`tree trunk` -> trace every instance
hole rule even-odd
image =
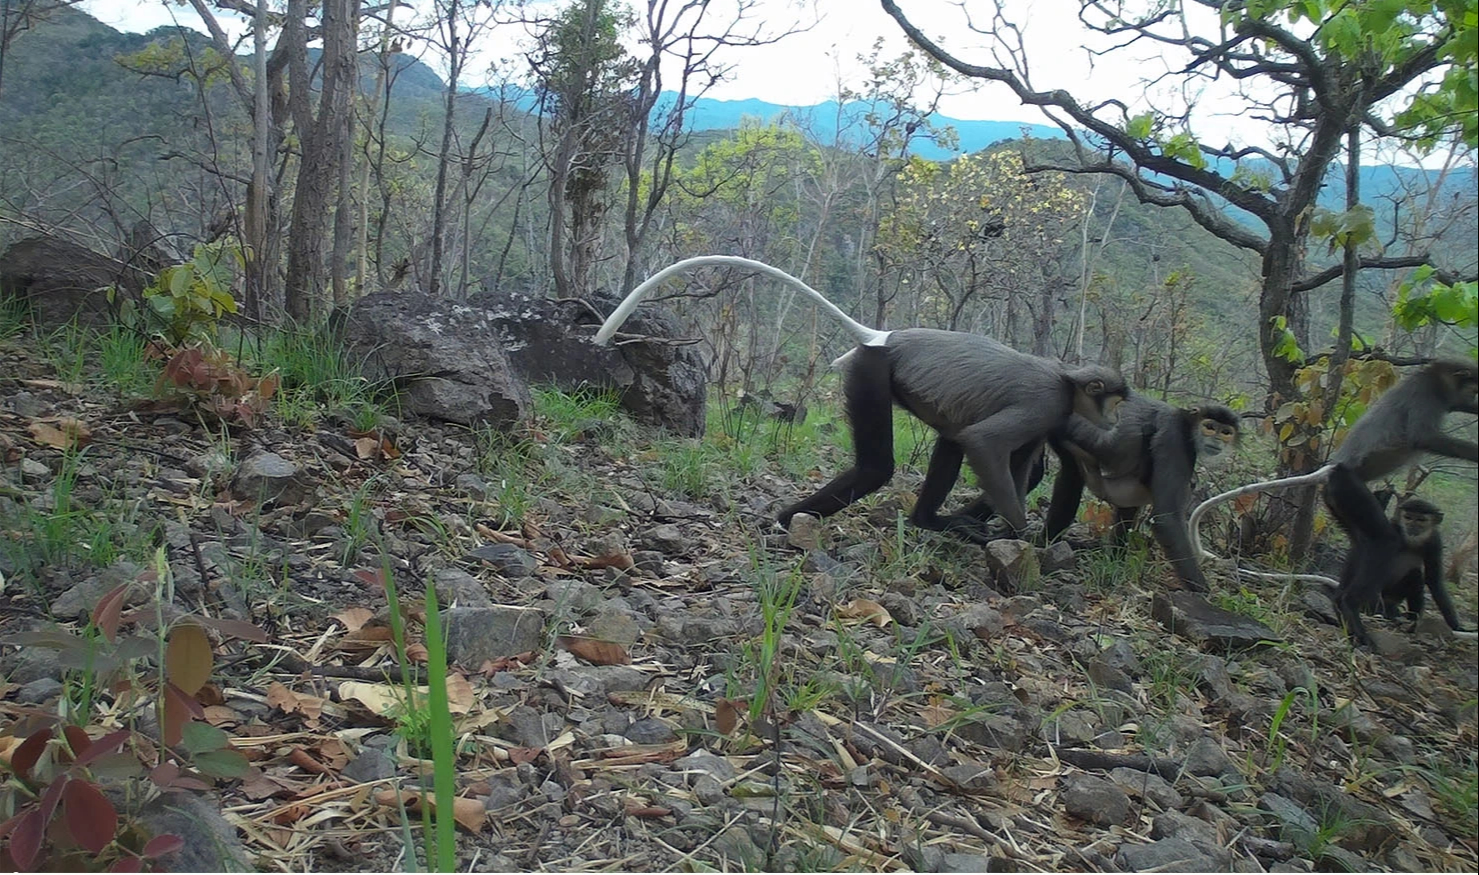
[[[449,74],[446,91],[443,132],[438,158],[433,210],[432,251],[428,282],[430,295],[434,297],[440,293],[446,219],[446,189],[451,150],[455,132],[454,126],[457,90],[461,67],[465,57],[464,49],[458,45],[457,22],[459,11],[459,0],[450,0],[445,18],[447,40],[445,45],[449,53]]]

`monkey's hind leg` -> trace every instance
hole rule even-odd
[[[835,478],[811,496],[782,510],[776,519],[786,528],[795,514],[805,512],[822,518],[835,513],[886,484],[894,472],[891,377],[887,350],[880,347],[859,347],[849,354],[844,377],[845,410],[851,426],[855,451],[855,465]]]

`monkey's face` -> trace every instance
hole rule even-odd
[[[1189,410],[1196,422],[1196,441],[1198,461],[1210,466],[1215,466],[1230,460],[1240,440],[1238,421],[1232,412],[1219,407],[1207,408],[1200,407]]]
[[[1474,363],[1449,360],[1435,363],[1441,369],[1442,379],[1449,398],[1450,409],[1457,412],[1479,413],[1479,368]]]
[[[1398,512],[1398,525],[1408,546],[1417,546],[1427,543],[1443,518],[1442,512],[1403,507]]]

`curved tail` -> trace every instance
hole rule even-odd
[[[649,291],[673,275],[703,266],[733,266],[755,271],[779,280],[808,296],[845,327],[864,346],[883,346],[886,342],[890,332],[874,329],[857,322],[817,291],[802,281],[775,267],[755,260],[734,256],[709,255],[690,258],[674,263],[653,275],[632,290],[603,323],[594,338],[597,344],[606,344]]]

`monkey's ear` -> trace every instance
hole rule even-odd
[[[1091,396],[1098,397],[1104,394],[1105,386],[1103,379],[1092,379],[1085,384],[1084,391]]]

